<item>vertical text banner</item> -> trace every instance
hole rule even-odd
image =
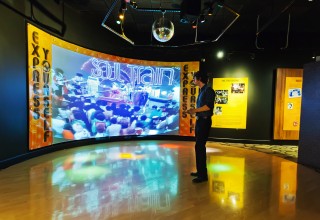
[[[301,104],[302,96],[302,77],[286,77],[285,90],[285,100],[284,104],[283,121],[283,130],[292,130],[299,131],[300,125]]]
[[[182,63],[181,73],[180,88],[181,92],[180,99],[180,136],[194,136],[195,122],[195,116],[186,113],[187,109],[196,107],[196,101],[198,93],[198,89],[193,83],[193,74],[198,71],[199,71],[199,62],[190,62],[186,63]]]
[[[47,146],[52,144],[51,117],[51,81],[51,62],[52,58],[51,53],[51,43],[50,35],[29,24],[27,25],[28,39],[28,71],[29,93],[29,149],[31,150]]]
[[[221,128],[225,128],[246,129],[247,109],[248,85],[248,78],[213,78],[213,88],[216,94],[213,119],[212,122],[212,127]]]
[[[179,113],[179,130],[177,134],[183,136],[194,136],[194,130],[195,118],[186,113],[187,109],[196,107],[197,89],[191,83],[193,80],[193,73],[199,70],[199,61],[183,62],[168,62],[140,60],[115,56],[87,49],[55,37],[45,32],[30,24],[27,24],[28,44],[28,58],[29,116],[29,149],[32,150],[44,147],[51,146],[54,142],[53,132],[54,128],[52,125],[55,118],[51,115],[54,103],[52,103],[54,70],[58,62],[59,58],[55,56],[55,52],[54,48],[61,48],[84,56],[81,57],[91,56],[89,60],[101,61],[102,64],[109,65],[107,70],[110,70],[110,77],[120,77],[120,75],[115,76],[119,71],[125,72],[129,70],[133,73],[128,75],[130,82],[137,80],[135,77],[140,76],[141,69],[148,71],[159,70],[160,68],[174,70],[179,72],[180,96],[178,93]],[[150,80],[155,79],[159,80],[164,75],[157,75],[149,73],[144,76],[141,81],[148,79]],[[86,62],[80,67],[72,67],[63,65],[58,68],[71,69],[80,68],[75,71],[86,72]],[[69,59],[65,62],[77,63],[77,59]],[[114,67],[110,66],[112,63]],[[117,69],[118,67],[123,69]]]

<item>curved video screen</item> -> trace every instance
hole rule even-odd
[[[53,68],[52,75],[52,129],[54,133],[54,143],[63,140],[76,140],[95,137],[100,137],[130,135],[179,134],[180,72],[180,67],[145,66],[116,62],[100,59],[70,51],[57,46],[53,46],[52,54],[54,58],[52,61]],[[72,60],[72,65],[67,64]]]
[[[192,124],[185,113],[186,109],[192,105],[188,91],[190,85],[188,77],[199,68],[199,62],[167,62],[138,60],[105,54],[75,45],[57,38],[39,29],[31,24],[27,24],[28,39],[29,113],[29,150],[48,146],[59,143],[92,138],[102,138],[118,136],[163,135],[193,135],[193,129],[185,130],[179,127]]]

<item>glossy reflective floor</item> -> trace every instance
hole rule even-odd
[[[219,143],[209,142],[207,146],[207,156],[209,180],[203,183],[197,184],[192,183],[192,177],[188,174],[195,169],[193,142],[170,141],[132,141],[126,142],[107,143],[76,148],[60,151],[32,159],[0,171],[0,220],[19,219],[23,220],[54,219],[157,219],[228,219],[320,219],[320,173],[291,161],[272,155]]]

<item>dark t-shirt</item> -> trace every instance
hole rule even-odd
[[[211,110],[196,113],[196,116],[203,117],[210,117],[213,115],[214,103],[215,98],[215,94],[214,90],[206,85],[204,85],[200,90],[200,92],[197,99],[197,103],[196,107],[199,108],[205,105],[207,105],[210,109]]]

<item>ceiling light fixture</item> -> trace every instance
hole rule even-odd
[[[138,7],[137,3],[135,2],[137,1],[131,0],[130,1],[130,3],[129,3],[132,8],[137,9]]]
[[[118,16],[121,21],[124,20],[124,16],[126,9],[127,11],[126,1],[125,0],[121,0],[121,5],[119,9],[119,13]]]
[[[218,59],[222,59],[224,56],[224,52],[222,51],[218,51],[216,56],[217,56]]]
[[[195,41],[193,43],[173,46],[173,45],[166,46],[162,45],[153,45],[152,43],[148,45],[136,45],[137,46],[146,46],[177,47],[188,46],[207,43],[212,43],[218,41],[222,36],[233,24],[240,16],[239,14],[229,7],[224,4],[224,0],[216,0],[208,7],[201,12],[196,11],[196,14],[194,7],[189,7],[185,8],[181,3],[181,9],[174,9],[150,8],[143,8],[137,7],[136,0],[114,0],[113,1],[108,11],[101,24],[105,28],[128,42],[133,45],[135,44],[132,40],[125,36],[124,30],[122,26],[121,26],[122,34],[116,31],[106,24],[107,20],[113,12],[115,8],[119,3],[121,1],[120,6],[119,15],[123,16],[122,21],[121,19],[120,24],[123,25],[124,16],[125,12],[127,9],[127,2],[131,7],[131,8],[138,12],[163,12],[180,13],[180,23],[193,23],[196,19],[195,26],[194,23],[192,27],[196,29]],[[209,9],[212,9],[212,13],[217,13],[223,8],[225,12],[230,13],[234,16],[232,20],[221,31],[219,35],[214,39],[198,41],[197,36],[198,22],[203,22],[203,19],[200,20],[200,15],[203,14],[204,15],[211,14]],[[154,31],[161,41],[159,42],[165,42],[169,41],[172,37],[174,33],[174,28],[173,23],[169,20],[163,17],[158,19],[152,24],[152,32]],[[185,3],[192,4],[199,1],[191,0],[182,0],[182,3]]]
[[[224,0],[217,0],[217,6],[221,8],[224,6]]]
[[[120,11],[118,16],[120,20],[124,20],[124,14],[121,10],[121,13]]]
[[[211,7],[209,7],[207,14],[210,16],[214,15],[213,14],[213,8]]]
[[[204,23],[206,20],[205,15],[203,14],[201,14],[199,18],[200,23]]]
[[[198,24],[197,20],[198,21],[197,19],[193,21],[192,24],[192,28],[195,29],[197,28]]]
[[[121,3],[121,10],[123,11],[127,10],[127,5],[125,0],[122,0]]]

